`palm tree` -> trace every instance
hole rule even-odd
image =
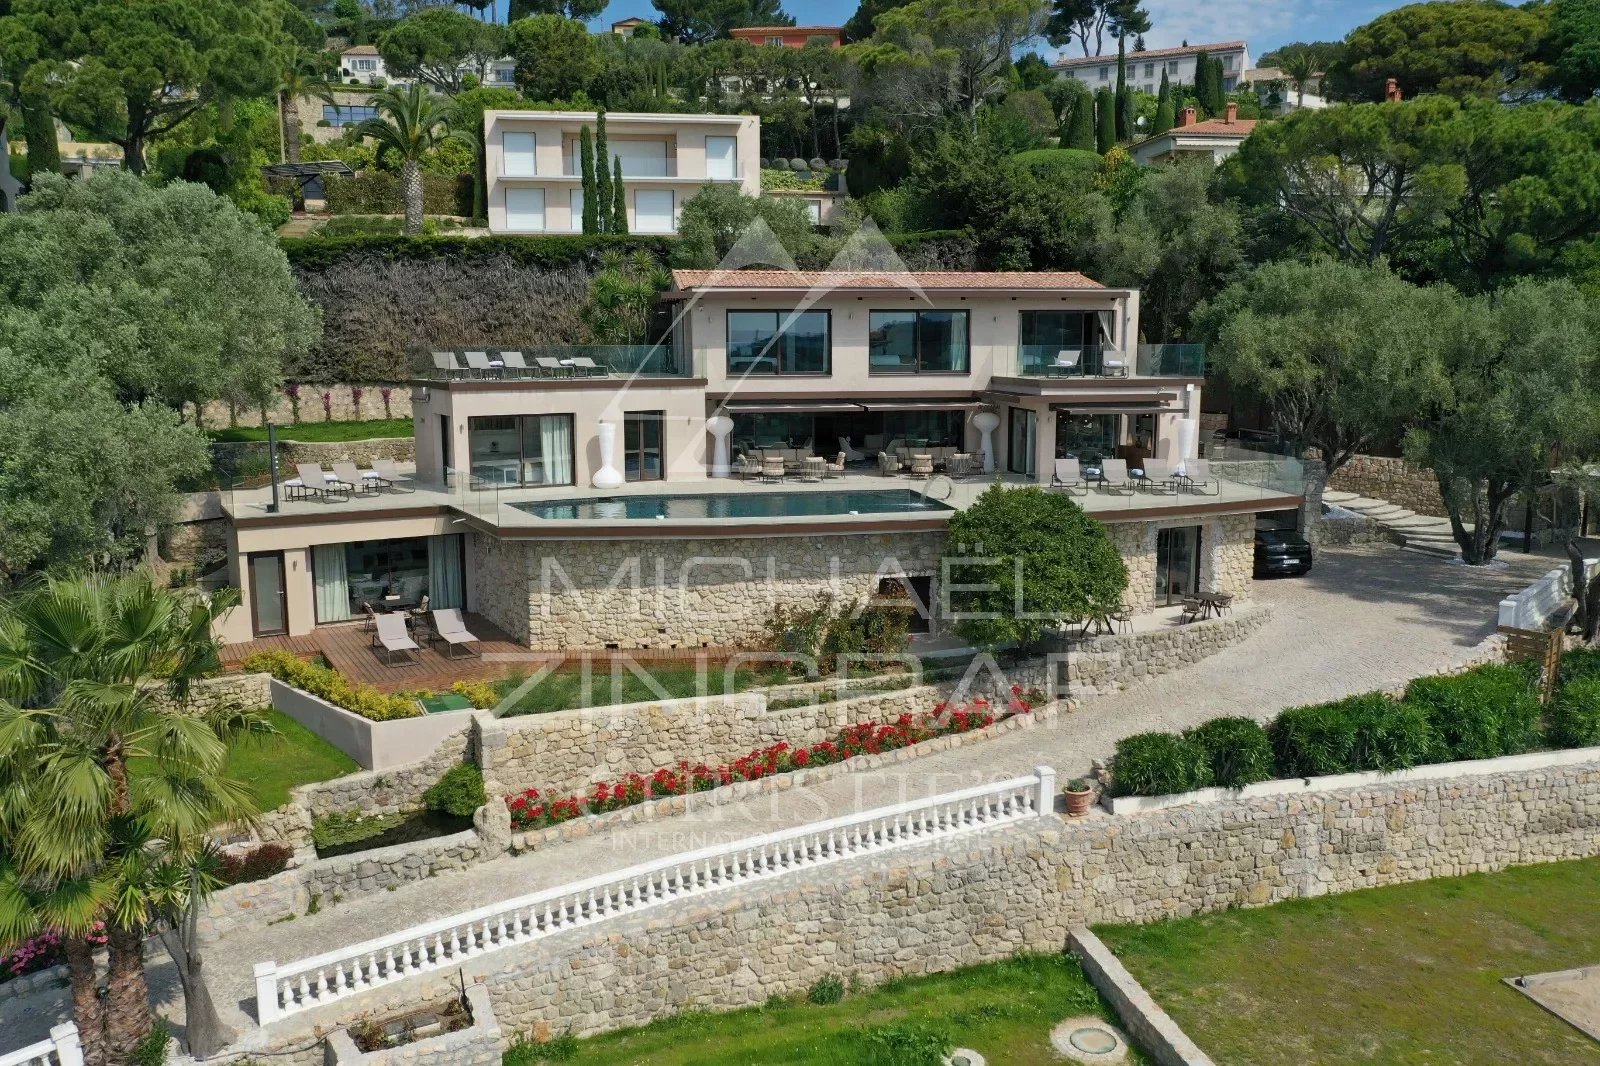
[[[1297,93],[1296,106],[1303,107],[1304,97],[1307,85],[1320,73],[1321,57],[1314,48],[1304,45],[1298,45],[1283,49],[1278,59],[1279,66],[1289,81],[1294,84]]]
[[[424,213],[423,184],[420,162],[427,153],[448,140],[465,140],[461,135],[450,128],[455,118],[455,106],[442,97],[432,94],[419,83],[404,89],[390,88],[376,91],[370,101],[379,114],[362,122],[357,128],[359,134],[377,140],[380,152],[385,148],[391,149],[402,159],[401,180],[405,214],[404,231],[407,235],[421,232]]]
[[[228,743],[239,731],[264,729],[257,715],[190,709],[186,703],[193,681],[218,668],[212,622],[238,600],[236,594],[203,595],[158,586],[146,570],[125,576],[57,579],[24,590],[0,606],[0,865],[0,948],[47,929],[64,935],[75,1012],[88,1066],[123,1062],[149,1030],[150,1006],[142,953],[145,936],[174,913],[170,883],[199,866],[205,832],[220,822],[248,821],[257,812],[250,788],[227,774]],[[188,1003],[191,1047],[213,1053],[219,1033],[206,1032],[209,998],[200,989]],[[103,921],[108,960],[104,1001],[87,933]]]
[[[584,317],[595,339],[603,344],[630,345],[642,343],[647,339],[660,291],[670,283],[670,277],[649,252],[641,249],[625,257],[614,250],[607,251],[602,258],[601,269],[591,283],[589,304],[584,308]]]
[[[297,103],[301,97],[312,97],[331,106],[337,106],[333,93],[335,87],[325,79],[318,55],[295,45],[285,54],[277,88],[280,123],[280,162],[300,163],[301,125]]]

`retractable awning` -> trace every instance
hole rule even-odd
[[[851,403],[782,402],[723,403],[721,410],[731,414],[798,413],[798,414],[859,413],[861,409],[860,405]]]
[[[979,401],[888,400],[863,402],[857,405],[868,413],[907,411],[958,411],[977,410],[987,406]]]
[[[1076,414],[1158,414],[1162,413],[1182,414],[1181,408],[1154,402],[1139,404],[1104,404],[1054,403],[1049,406],[1051,410]]]

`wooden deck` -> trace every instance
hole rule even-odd
[[[412,655],[413,666],[387,666],[379,648],[373,646],[372,635],[360,622],[318,627],[311,635],[266,637],[223,646],[220,653],[225,667],[234,668],[252,653],[283,650],[302,658],[321,657],[350,680],[370,684],[384,692],[419,689],[446,690],[457,681],[497,681],[516,673],[529,674],[549,663],[576,665],[584,659],[608,662],[615,657],[625,657],[636,662],[662,661],[691,662],[701,657],[716,663],[737,653],[730,649],[636,649],[617,651],[538,652],[521,645],[480,615],[465,614],[467,629],[481,639],[473,648],[478,655],[447,658],[442,642]]]

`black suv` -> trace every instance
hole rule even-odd
[[[1254,561],[1254,576],[1258,578],[1281,575],[1303,575],[1311,570],[1313,559],[1311,546],[1301,533],[1290,530],[1264,530],[1258,529],[1255,534]]]

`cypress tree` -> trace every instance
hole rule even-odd
[[[1118,37],[1118,53],[1115,89],[1115,133],[1118,141],[1128,140],[1132,133],[1130,118],[1132,111],[1132,104],[1127,81],[1127,66],[1125,37]]]
[[[1167,73],[1163,71],[1160,86],[1156,111],[1152,131],[1153,135],[1159,135],[1173,128],[1175,124],[1175,110],[1172,91]]]
[[[1097,128],[1096,141],[1096,150],[1103,155],[1116,144],[1115,129],[1115,96],[1110,88],[1101,88],[1096,95]]]
[[[593,143],[589,127],[585,126],[580,130],[580,160],[583,196],[582,221],[582,232],[588,234],[599,233],[597,207],[598,203]]]
[[[599,232],[608,232],[611,219],[613,198],[611,182],[612,166],[607,143],[606,122],[606,113],[602,108],[597,115],[597,131],[595,141],[595,159],[597,210],[597,216],[600,225]]]
[[[1090,151],[1096,151],[1095,112],[1095,103],[1094,98],[1086,88],[1074,103],[1069,119],[1068,133],[1065,146],[1069,148]]]
[[[1225,75],[1221,58],[1212,58],[1211,63],[1211,72],[1208,83],[1210,95],[1206,106],[1213,116],[1221,115],[1225,111],[1227,100],[1227,93],[1224,85]]]
[[[1206,51],[1202,50],[1196,54],[1195,80],[1193,85],[1197,107],[1203,111],[1208,107],[1209,96],[1208,89],[1208,83],[1211,73],[1210,57]]]
[[[626,201],[620,159],[614,159],[613,192],[614,196],[609,233],[625,235],[629,233],[626,210]]]

